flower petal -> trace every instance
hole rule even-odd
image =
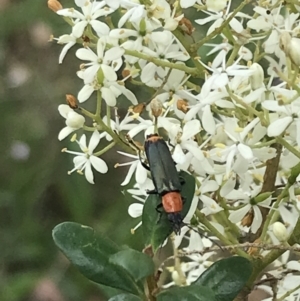
[[[132,162],[132,163],[123,182],[119,185],[124,186],[125,186],[129,183],[134,172],[137,166],[138,162],[139,161],[134,161],[136,162]]]
[[[237,210],[233,211],[230,213],[228,218],[231,222],[236,223],[240,222],[245,215],[247,214],[251,207],[248,203],[247,205]]]
[[[77,129],[73,128],[66,126],[68,127],[64,127],[59,133],[58,137],[59,141],[63,140],[65,138],[71,133]]]
[[[87,21],[81,21],[77,23],[72,27],[72,33],[76,38],[80,38],[82,35],[88,23]]]
[[[90,20],[90,23],[93,28],[100,37],[103,36],[107,36],[109,34],[109,30],[110,30],[108,26],[104,23],[100,21],[96,20],[92,20],[91,22]]]
[[[277,120],[270,124],[267,130],[267,133],[269,137],[273,137],[278,136],[283,133],[288,126],[289,126],[293,119],[291,116],[286,116],[288,117],[281,118]]]
[[[146,182],[147,178],[147,170],[142,165],[140,161],[138,161],[136,172],[135,178],[137,183],[142,184]]]
[[[86,179],[89,183],[94,184],[94,178],[91,166],[91,162],[89,161],[86,162],[85,172],[84,172]]]
[[[90,49],[81,48],[77,50],[75,56],[81,60],[83,60],[97,62],[98,58],[98,56]]]
[[[105,161],[100,158],[95,156],[91,156],[90,159],[90,161],[93,167],[99,172],[103,174],[107,172],[108,171],[108,167]]]
[[[131,217],[136,218],[142,215],[142,213],[144,205],[142,204],[136,203],[134,203],[130,205],[128,209],[128,213]]]
[[[240,143],[239,143],[237,147],[237,150],[238,148],[240,155],[241,153],[241,156],[248,160],[249,160],[253,159],[253,155],[252,151],[250,147],[244,144]]]
[[[109,88],[103,87],[101,88],[102,96],[108,106],[114,107],[116,104],[116,98],[115,96]]]
[[[84,85],[84,87],[79,91],[78,96],[78,98],[77,96],[79,102],[81,103],[87,100],[92,94],[95,90],[94,89],[91,85],[87,84],[88,85]]]
[[[94,131],[90,139],[89,146],[88,145],[89,154],[91,155],[93,152],[95,148],[96,148],[100,141],[101,136],[100,135],[98,131],[96,131],[98,130]]]
[[[108,81],[116,81],[117,79],[117,75],[113,68],[110,66],[108,66],[104,64],[103,65],[102,63],[101,68],[105,77]]]
[[[201,118],[203,128],[210,134],[213,135],[215,134],[216,127],[215,123],[214,118],[211,112],[210,107],[211,106],[207,105],[203,108],[202,120]]]

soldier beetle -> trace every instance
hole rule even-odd
[[[162,199],[162,206],[168,217],[168,220],[172,223],[174,232],[179,235],[183,223],[183,219],[181,215],[181,212],[183,208],[183,199],[181,195],[182,184],[169,149],[165,141],[157,134],[152,134],[147,136],[144,146],[145,151],[149,166],[144,163],[142,163],[144,167],[150,170],[150,171],[155,189],[151,191],[148,191],[148,194],[158,194]]]

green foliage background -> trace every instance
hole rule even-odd
[[[62,65],[58,65],[58,57],[62,47],[54,43],[48,43],[49,35],[53,33],[55,37],[70,32],[70,27],[58,16],[48,9],[46,0],[0,0],[0,121],[1,131],[0,154],[0,283],[1,301],[33,300],[37,301],[90,300],[96,301],[105,300],[99,287],[89,282],[75,270],[58,250],[52,241],[51,232],[55,225],[64,221],[74,221],[91,226],[107,235],[119,244],[126,244],[141,249],[141,230],[132,236],[129,231],[137,222],[128,217],[127,210],[130,200],[128,196],[121,194],[124,189],[120,184],[126,175],[126,168],[113,169],[114,164],[123,160],[113,149],[105,159],[109,166],[109,174],[95,176],[95,185],[88,184],[84,177],[74,174],[68,176],[67,171],[73,169],[72,156],[60,152],[63,147],[76,148],[76,144],[70,144],[68,137],[60,143],[57,138],[58,133],[64,125],[64,120],[58,113],[57,106],[65,102],[65,94],[70,93],[76,95],[82,84],[75,74],[81,63],[74,58],[75,47],[70,52]],[[18,158],[13,154],[18,147],[20,141],[29,147],[30,151],[28,158]],[[64,7],[74,6],[73,1],[61,1]],[[121,116],[127,112],[120,110]],[[42,291],[46,296],[40,296]]]

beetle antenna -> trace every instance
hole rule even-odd
[[[217,242],[213,240],[209,237],[203,233],[199,233],[201,232],[197,230],[189,225],[189,224],[182,222],[182,225],[187,226],[189,229],[194,231],[198,233],[199,235],[204,237],[208,239],[214,244],[219,247],[223,252],[224,250],[221,245]]]

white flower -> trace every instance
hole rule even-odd
[[[124,7],[129,10],[121,17],[118,23],[118,27],[120,28],[128,21],[130,21],[132,25],[133,24],[138,24],[146,15],[146,13],[145,6],[141,4],[131,1],[122,1],[122,7]]]
[[[121,57],[125,50],[117,46],[105,51],[106,42],[100,39],[99,38],[97,45],[97,55],[89,48],[83,48],[77,50],[76,55],[79,59],[84,60],[90,61],[90,63],[85,63],[85,66],[90,66],[83,71],[83,77],[85,84],[91,83],[94,79],[99,69],[101,68],[104,77],[109,81],[117,81],[117,75],[115,71],[119,69],[122,65],[122,61]],[[110,66],[113,65],[114,67]]]
[[[211,0],[209,6],[210,11],[206,10],[208,11],[202,10],[202,12],[208,15],[208,17],[206,18],[195,20],[196,24],[203,25],[209,22],[214,21],[212,25],[209,28],[206,34],[207,36],[217,28],[221,26],[222,26],[222,24],[231,14],[230,12],[231,0],[229,0],[227,8],[225,12],[223,9],[218,9],[222,6],[226,7],[226,1],[213,1],[213,2],[217,2],[221,5],[218,8],[219,4],[214,7],[213,8],[212,2]],[[242,24],[236,17],[246,18],[250,18],[248,15],[240,12],[239,11],[233,19],[229,22],[230,27],[237,33],[241,33],[244,29]]]
[[[126,131],[126,132],[130,130],[136,126],[136,124],[132,123],[133,119],[130,115],[130,112],[127,112],[126,116],[123,118],[121,122],[120,122],[117,110],[117,108],[115,108],[115,120],[110,119],[109,125],[110,123],[110,128],[115,132],[119,133],[122,131]],[[107,132],[105,136],[108,141],[112,141],[113,139]],[[106,116],[103,117],[103,121],[107,126],[108,124],[108,117]]]
[[[188,100],[191,103],[195,103],[195,96],[190,93],[188,93],[184,87],[185,82],[188,80],[184,71],[179,70],[175,69],[172,69],[167,80],[162,89],[162,90],[166,92],[159,93],[156,98],[161,101],[165,105],[163,106],[172,109],[173,109],[178,118],[182,119],[185,115],[185,113],[178,109],[177,102],[182,99]],[[157,74],[159,70],[153,63],[148,63],[142,72],[141,78],[143,82],[144,82],[149,86],[156,82],[159,85],[161,85],[162,78],[155,78],[155,73]],[[167,71],[164,70],[163,78],[165,76]],[[144,71],[147,70],[147,72]],[[168,101],[168,103],[165,102]]]
[[[262,187],[256,187],[254,190],[246,191],[235,190],[231,185],[232,189],[228,194],[224,191],[229,188],[222,190],[221,188],[221,193],[226,199],[235,200],[239,200],[244,205],[239,209],[231,211],[228,218],[231,222],[236,223],[240,222],[243,218],[249,211],[253,210],[253,217],[250,229],[252,233],[256,233],[258,229],[259,229],[261,225],[263,220],[261,211],[259,207],[265,207],[270,208],[270,203],[271,205],[272,200],[271,196],[268,197],[263,201],[257,204],[253,202],[253,198],[258,195]]]
[[[147,47],[149,42],[151,39],[150,35],[157,27],[152,24],[148,18],[144,18],[142,24],[139,22],[137,23],[133,22],[131,24],[134,29],[121,28],[117,29],[112,29],[109,35],[111,38],[120,39],[128,39],[120,45],[125,49],[137,51],[153,55],[153,52]],[[133,64],[139,61],[139,58],[129,55],[124,55],[128,63]],[[142,25],[143,23],[143,28],[141,28]]]
[[[109,27],[105,23],[98,20],[97,19],[102,16],[106,16],[114,11],[113,9],[107,7],[103,7],[107,4],[103,1],[100,2],[96,1],[92,2],[88,0],[75,0],[76,5],[82,9],[82,13],[72,8],[68,8],[57,11],[57,14],[74,19],[75,24],[72,29],[72,34],[78,38],[82,36],[84,31],[88,24],[92,25],[91,26],[99,36],[106,36],[109,32]]]
[[[123,152],[119,151],[117,152],[119,153],[130,158],[132,158],[136,160],[125,163],[118,163],[115,167],[131,165],[130,166],[130,167],[127,174],[125,180],[121,183],[121,187],[127,185],[130,181],[135,171],[135,177],[136,183],[141,184],[145,183],[145,182],[147,178],[147,171],[143,165],[142,165],[140,157],[138,156]]]
[[[209,91],[205,89],[205,84],[201,90],[199,94],[194,97],[198,100],[197,104],[190,106],[190,110],[185,114],[184,120],[190,120],[198,114],[200,119],[202,123],[202,126],[209,134],[214,135],[216,130],[216,123],[213,115],[211,109],[211,105],[215,104],[223,106],[225,101],[229,107],[234,108],[233,104],[223,100],[227,93],[217,90],[213,91]]]
[[[253,9],[258,16],[254,19],[248,20],[247,25],[248,27],[257,31],[264,30],[262,31],[267,31],[275,27],[280,27],[284,22],[284,18],[280,13],[280,8],[275,8],[270,10],[269,8],[264,8],[260,6],[257,6],[253,8]]]
[[[190,152],[200,161],[204,160],[204,156],[198,145],[194,140],[194,136],[200,132],[201,128],[200,121],[198,120],[191,120],[186,123],[183,128],[181,133],[181,129],[179,128],[180,132],[176,135],[179,138],[174,150],[173,157],[175,161],[176,162],[180,164],[184,163],[186,154],[185,154],[183,150],[186,150]],[[173,142],[173,138],[171,135],[170,137],[169,137]]]
[[[66,44],[63,48],[60,54],[59,59],[59,64],[61,64],[62,63],[65,56],[69,49],[76,44],[76,40],[77,38],[71,33],[70,35],[66,34],[61,36],[57,39],[57,43],[60,44]]]
[[[226,57],[224,54],[222,63],[222,67],[214,66],[210,67],[206,65],[202,62],[200,61],[201,64],[213,73],[205,82],[202,88],[206,90],[207,91],[223,88],[229,83],[229,77],[232,77],[249,78],[253,72],[253,70],[250,70],[249,67],[242,65],[238,65],[239,61],[243,58],[242,57],[241,55],[232,65],[226,67]]]
[[[203,204],[204,205],[200,212],[204,213],[206,216],[208,215],[216,213],[220,211],[225,210],[223,208],[218,205],[216,201],[211,198],[212,197],[205,195],[208,193],[217,191],[219,188],[219,186],[215,180],[209,180],[208,178],[202,182],[200,189],[201,193],[199,197]]]
[[[94,150],[100,142],[101,136],[98,131],[94,131],[90,139],[89,145],[87,147],[86,139],[86,135],[82,135],[79,141],[76,140],[83,153],[66,150],[63,151],[71,154],[76,155],[73,160],[74,165],[74,169],[68,172],[70,174],[75,171],[81,172],[84,171],[86,179],[89,183],[94,184],[94,178],[92,170],[92,167],[101,173],[107,173],[108,169],[107,165],[104,160],[94,155]]]
[[[147,191],[149,190],[153,190],[154,188],[153,182],[148,177],[145,182],[142,184],[137,183],[134,185],[134,189],[128,189],[127,192],[131,194],[134,199],[138,201],[138,203],[134,203],[130,205],[128,209],[128,213],[131,217],[136,218],[141,216],[143,211],[144,204],[148,196]],[[141,221],[131,230],[134,231],[142,224],[142,221]]]
[[[300,143],[300,102],[300,98],[298,98],[290,104],[282,105],[275,100],[267,100],[261,103],[265,109],[278,113],[275,116],[271,117],[271,122],[267,129],[268,136],[272,137],[281,135],[293,122],[296,126],[296,135],[297,143]],[[287,97],[292,98],[296,94],[295,91],[281,89],[282,93],[277,97]]]
[[[59,105],[58,109],[61,116],[65,118],[66,120],[66,127],[63,128],[59,133],[58,138],[59,140],[63,140],[65,138],[71,133],[83,127],[85,120],[84,116],[81,115],[77,113],[67,105]]]
[[[227,146],[221,143],[217,143],[216,148],[212,149],[210,153],[212,158],[217,161],[226,162],[226,175],[228,176],[232,168],[236,173],[242,174],[246,172],[248,168],[249,163],[253,162],[254,158],[253,151],[248,145],[247,137],[248,133],[256,127],[260,125],[259,118],[255,118],[243,129],[238,127],[237,120],[233,119],[226,119],[224,126],[224,130],[229,139],[235,143]],[[264,132],[261,130],[255,132],[255,136],[251,142],[255,143],[261,139],[264,135]],[[260,127],[259,129],[264,129]]]
[[[100,90],[102,98],[103,98],[108,106],[115,107],[118,97],[122,94],[129,100],[130,100],[133,105],[137,105],[138,102],[135,95],[128,89],[124,86],[124,80],[116,82],[117,81],[109,81],[104,79],[102,84],[99,84],[96,78],[91,83],[85,84],[78,94],[78,101],[81,103],[89,99],[94,91]],[[83,78],[83,71],[77,72],[78,77]]]

